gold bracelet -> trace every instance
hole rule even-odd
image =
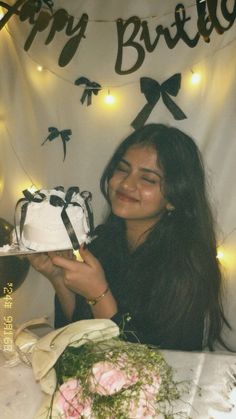
[[[86,301],[89,305],[93,306],[99,302],[108,292],[109,290],[109,285],[104,292],[98,297],[93,299],[86,299]]]

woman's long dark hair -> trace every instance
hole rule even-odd
[[[167,309],[163,308],[159,314],[166,326],[172,321],[187,315],[195,298],[200,295],[202,307],[205,317],[208,321],[207,342],[208,347],[213,351],[213,345],[216,340],[226,347],[221,336],[222,327],[224,323],[230,327],[224,315],[221,298],[222,278],[216,255],[216,243],[213,218],[206,193],[204,169],[200,152],[192,139],[178,129],[160,124],[149,124],[134,132],[130,135],[119,145],[110,161],[105,169],[101,179],[101,190],[109,204],[108,183],[117,165],[128,149],[134,145],[143,147],[152,146],[156,151],[159,164],[163,172],[162,192],[167,201],[174,207],[174,211],[168,213],[167,211],[151,230],[144,244],[153,258],[158,259],[159,274],[158,287],[164,287],[164,283],[171,280],[171,286],[166,297]],[[124,221],[111,213],[106,223],[124,230]],[[154,309],[156,302],[154,290],[149,306],[150,312]],[[171,304],[174,300],[177,304]]]

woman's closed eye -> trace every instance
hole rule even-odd
[[[128,171],[128,168],[121,166],[117,166],[115,170],[115,171],[128,173],[129,169]]]
[[[153,179],[155,178],[142,177],[142,179],[141,177],[142,181],[152,184],[157,184],[159,180],[158,178]]]

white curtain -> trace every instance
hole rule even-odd
[[[153,52],[145,52],[145,60],[138,70],[126,74],[118,74],[115,69],[118,47],[117,26],[116,22],[119,17],[126,20],[132,16],[136,16],[146,22],[153,43],[158,25],[168,29],[173,38],[176,32],[175,9],[177,2],[170,1],[140,0],[88,0],[64,1],[55,1],[54,11],[65,8],[76,24],[84,13],[89,15],[85,35],[71,61],[64,67],[58,66],[58,60],[63,47],[69,39],[64,30],[56,34],[50,45],[45,45],[50,26],[44,31],[37,34],[28,51],[24,51],[24,45],[33,27],[28,21],[23,22],[15,14],[0,32],[0,56],[1,60],[0,99],[0,216],[13,224],[15,204],[22,195],[21,191],[33,184],[38,188],[49,188],[59,185],[69,186],[78,185],[81,190],[91,190],[93,197],[93,205],[96,224],[102,221],[105,211],[105,204],[99,189],[99,179],[104,166],[117,144],[133,130],[131,123],[147,101],[140,90],[140,78],[145,76],[162,83],[176,73],[181,73],[181,87],[176,97],[172,98],[188,118],[176,121],[160,98],[146,122],[161,122],[176,126],[193,137],[202,151],[209,177],[209,190],[217,219],[219,243],[224,242],[226,250],[231,252],[231,263],[226,263],[226,288],[229,295],[225,307],[235,329],[236,291],[236,275],[232,260],[236,258],[236,233],[235,168],[236,144],[235,140],[236,124],[235,120],[236,100],[236,35],[235,24],[221,35],[214,29],[210,35],[210,42],[206,43],[202,36],[195,48],[191,48],[181,39],[173,49],[168,48],[162,34]],[[14,294],[13,320],[17,323],[42,314],[53,316],[53,292],[46,280],[31,270],[25,282]],[[92,94],[92,105],[80,102],[85,86],[75,86],[74,81],[82,76],[100,84],[103,89],[96,95]],[[194,0],[182,1],[188,19],[183,27],[190,38],[197,34],[197,9]],[[49,134],[48,127],[56,127],[59,131],[69,129],[73,132],[66,144],[66,156],[63,162],[63,145],[60,137],[42,144]],[[132,68],[137,58],[137,52],[134,47],[123,46],[122,70]],[[108,91],[116,97],[114,105],[105,105],[104,99]],[[219,0],[217,15],[222,25],[227,26],[227,22],[223,19]],[[201,80],[193,86],[191,79],[193,73],[199,73]],[[134,28],[131,24],[125,31],[124,42],[129,38]],[[236,331],[228,334],[227,341],[236,343]],[[135,40],[143,46],[140,29]],[[232,11],[235,1],[227,1],[228,10]],[[37,70],[38,65],[43,67],[42,71]],[[3,301],[0,302],[4,313]]]

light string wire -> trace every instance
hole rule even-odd
[[[147,20],[160,19],[167,16],[173,15],[175,12],[180,13],[184,10],[188,10],[194,7],[195,9],[196,5],[196,1],[195,3],[191,3],[190,5],[183,5],[184,7],[180,6],[178,10],[170,11],[166,12],[161,15],[152,15],[144,17],[138,17],[137,20],[142,20],[140,21]],[[120,19],[121,19],[125,22],[130,18],[126,18],[106,19],[92,19],[88,18],[88,22],[99,23],[115,23]],[[77,15],[72,15],[67,11],[69,17],[73,17],[79,21],[81,17],[75,16]],[[48,11],[49,10],[45,5],[41,8]],[[200,0],[199,3],[203,3],[207,1],[205,0]],[[130,15],[134,18],[136,16]],[[56,9],[56,11],[61,9],[59,8],[60,9]],[[53,8],[53,12],[55,11]],[[82,12],[85,13],[87,12]]]
[[[236,227],[234,227],[231,231],[224,236],[221,241],[217,246],[218,247],[223,246],[228,238],[236,231]]]
[[[34,181],[27,171],[26,171],[25,167],[22,162],[18,155],[18,154],[14,146],[13,145],[12,139],[12,135],[5,122],[4,126],[6,131],[8,135],[9,143],[14,155],[15,155],[16,160],[18,161],[19,165],[24,173],[31,183],[31,185],[35,185],[37,188],[37,183],[35,182]]]
[[[18,40],[14,36],[9,29],[8,29],[5,24],[4,28],[9,35],[12,39],[16,46],[25,54],[29,57],[31,61],[35,63],[38,67],[40,64],[43,68],[43,71],[46,71],[50,73],[63,81],[72,85],[75,85],[75,83],[68,79],[62,76],[40,63],[34,58],[32,56],[29,52],[24,50],[24,49]],[[139,83],[140,78],[135,80],[124,83],[117,83],[115,84],[111,83],[107,84],[107,82],[100,82],[101,86],[100,88],[96,87],[92,87],[86,86],[86,90],[105,90],[113,88],[120,88]],[[197,66],[201,63],[212,57],[216,54],[222,50],[226,48],[236,41],[236,36],[224,45],[217,48],[211,53],[207,54],[200,60],[191,64],[191,67],[186,67],[183,71],[192,71],[193,67]],[[75,86],[78,87],[83,88],[83,86]]]

